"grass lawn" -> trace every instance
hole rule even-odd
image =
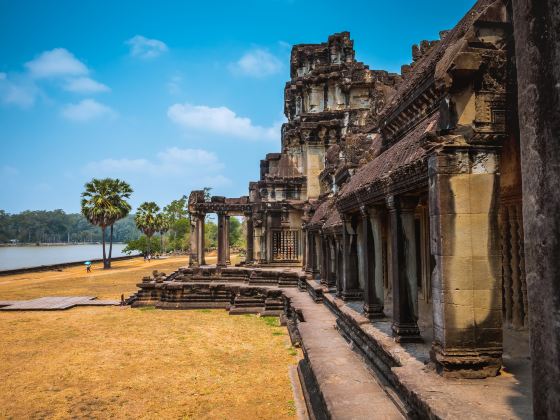
[[[299,354],[290,346],[286,330],[278,325],[277,320],[252,316],[230,316],[222,310],[166,311],[149,308],[136,309],[116,307],[85,307],[53,312],[0,312],[0,361],[0,418],[66,418],[71,417],[110,418],[294,418],[295,409],[287,370],[299,360]],[[93,295],[103,298],[114,298],[131,293],[142,276],[155,269],[169,272],[184,263],[184,259],[154,261],[150,264],[135,260],[116,263],[116,269],[106,272],[96,269],[89,277],[81,267],[60,272],[34,273],[0,278],[0,300],[31,298],[50,295]]]

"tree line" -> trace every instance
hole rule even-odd
[[[0,242],[37,243],[35,244],[69,242],[67,243],[101,242],[104,268],[111,268],[112,246],[113,242],[127,242],[124,252],[158,253],[189,250],[190,242],[190,223],[188,209],[188,198],[184,195],[161,208],[158,204],[152,201],[142,203],[133,215],[131,206],[128,201],[133,193],[131,186],[123,180],[110,178],[94,179],[84,185],[84,190],[81,195],[81,214],[66,214],[63,210],[45,211],[27,211],[17,214],[8,214],[0,209]],[[231,246],[244,247],[243,227],[238,219],[232,216],[229,237]],[[217,247],[217,225],[208,219],[205,224],[205,244],[208,249]],[[205,192],[208,197],[210,188],[205,188]]]
[[[70,243],[94,243],[101,242],[101,232],[96,226],[92,226],[82,214],[74,213],[66,213],[62,209],[48,211],[42,210],[32,211],[28,210],[17,214],[12,214],[0,209],[0,243],[8,243],[13,242],[23,244]],[[129,215],[114,224],[114,241],[119,242],[127,242],[138,238],[141,234],[135,224],[133,215]]]

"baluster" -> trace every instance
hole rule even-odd
[[[501,221],[500,225],[502,250],[502,267],[503,279],[502,281],[503,285],[502,289],[503,295],[503,311],[505,323],[507,324],[511,323],[512,316],[511,277],[510,254],[509,225],[508,210],[507,206],[503,205],[500,214]]]
[[[524,328],[528,326],[528,309],[527,288],[525,268],[524,238],[523,221],[522,206],[522,202],[517,205],[518,213],[517,211],[518,229],[518,240],[519,244],[518,248],[519,252],[519,266],[521,286],[523,316],[522,319]]]
[[[509,209],[509,214],[511,245],[511,258],[510,262],[511,264],[512,286],[512,324],[514,328],[522,328],[522,307],[521,284],[519,272],[519,250],[518,227],[518,221],[516,205],[511,205]]]

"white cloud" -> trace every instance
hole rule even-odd
[[[79,122],[84,122],[103,117],[114,117],[116,114],[111,108],[92,99],[85,99],[76,104],[69,104],[64,107],[61,114],[67,119]]]
[[[58,88],[62,87],[66,91],[83,94],[88,94],[111,91],[109,87],[87,76],[90,72],[86,65],[75,57],[72,53],[62,47],[43,52],[34,59],[25,64],[25,71],[18,73],[0,73],[0,102],[10,105],[14,105],[23,108],[29,108],[34,105],[38,96],[47,97],[43,88],[49,84]]]
[[[176,75],[172,77],[168,80],[167,87],[168,92],[172,95],[178,95],[182,93],[182,83],[183,79],[181,75]]]
[[[14,77],[8,77],[5,73],[1,73],[5,76],[0,77],[0,99],[2,103],[9,105],[14,105],[24,109],[32,107],[34,104],[39,91],[38,87],[34,83],[33,81],[28,78],[17,75]]]
[[[173,146],[158,153],[150,160],[142,158],[132,159],[128,158],[112,159],[106,159],[89,163],[82,169],[86,175],[104,177],[109,176],[122,177],[138,183],[151,182],[161,182],[164,178],[167,185],[175,181],[183,187],[189,186],[193,188],[200,185],[214,187],[227,186],[232,182],[221,173],[225,167],[216,154],[202,149],[182,149]]]
[[[275,74],[282,70],[282,62],[275,56],[266,50],[258,48],[247,52],[237,61],[229,65],[230,70],[234,73],[254,77],[260,78]]]
[[[126,44],[130,46],[130,52],[131,56],[146,59],[154,58],[169,50],[167,46],[164,42],[156,39],[150,39],[140,35],[137,35],[126,41]]]
[[[30,75],[35,78],[44,78],[66,76],[79,76],[88,74],[89,71],[86,65],[79,60],[75,58],[75,56],[67,50],[63,48],[55,48],[55,49],[41,53],[38,57],[26,63],[25,65],[28,70]]]
[[[235,112],[226,107],[219,107],[197,106],[186,103],[184,104],[175,104],[169,107],[167,114],[172,121],[184,128],[214,133],[227,136],[232,136],[252,140],[277,140],[280,135],[280,123],[269,127],[265,127],[253,125],[250,118],[237,116]]]
[[[73,78],[68,80],[64,86],[65,90],[77,93],[90,93],[105,92],[110,91],[109,87],[88,77],[79,77],[77,78]]]

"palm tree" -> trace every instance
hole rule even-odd
[[[157,230],[160,234],[161,245],[161,249],[162,253],[164,251],[163,242],[163,237],[164,233],[168,231],[170,229],[171,225],[171,220],[169,216],[167,214],[163,213],[158,213],[156,216],[156,220]]]
[[[125,218],[130,212],[131,208],[130,204],[125,200],[129,198],[133,191],[130,185],[124,181],[117,179],[111,179],[111,189],[113,192],[113,197],[115,205],[118,210],[117,216],[113,221],[110,226],[110,242],[108,262],[108,267],[111,267],[113,237],[114,223],[118,220]]]
[[[154,202],[143,202],[139,207],[136,213],[135,218],[135,222],[138,228],[146,235],[147,239],[147,253],[150,254],[151,241],[151,237],[158,231],[157,216],[160,209],[158,205]]]
[[[99,179],[93,179],[84,186],[85,190],[81,195],[81,212],[89,222],[101,227],[102,233],[102,241],[104,269],[109,269],[112,249],[112,238],[113,224],[119,219],[126,216],[130,210],[130,205],[126,202],[125,198],[129,198],[132,191],[131,187],[125,182],[120,180],[111,178]],[[106,244],[106,231],[107,227],[111,227],[111,241],[109,255],[109,259],[107,259],[105,244]]]

